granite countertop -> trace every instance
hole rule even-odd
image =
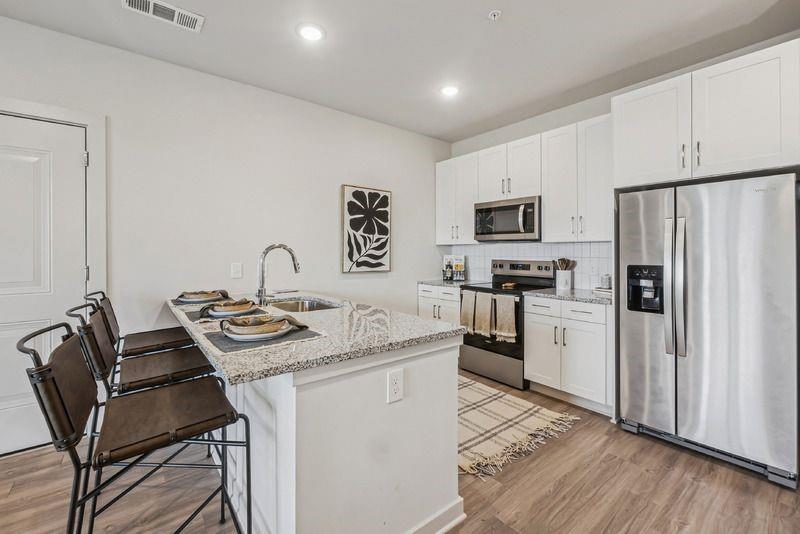
[[[459,287],[466,284],[473,283],[481,283],[473,280],[459,281],[447,281],[440,279],[436,280],[420,281],[419,280],[418,285],[427,285],[441,287]]]
[[[561,290],[556,290],[555,287],[525,292],[524,295],[540,297],[560,300],[578,302],[606,305],[612,305],[613,301],[610,297],[606,297],[595,294],[592,290],[581,289]]]
[[[265,311],[278,315],[290,314],[324,336],[306,341],[296,341],[274,346],[247,348],[234,352],[222,352],[206,338],[205,333],[219,332],[219,320],[196,323],[189,320],[185,312],[198,311],[203,305],[175,305],[170,298],[167,304],[181,325],[185,327],[201,349],[230,384],[240,384],[286,373],[308,369],[462,335],[466,333],[466,329],[457,325],[427,319],[374,306],[336,299],[308,292],[281,295],[272,301],[293,300],[301,297],[341,305],[337,308],[307,312],[288,312],[269,306],[262,307]]]

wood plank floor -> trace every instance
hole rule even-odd
[[[460,493],[464,497],[467,520],[454,530],[458,533],[574,533],[595,532],[800,533],[800,497],[798,493],[776,486],[751,473],[647,437],[632,435],[609,423],[607,418],[532,392],[519,392],[470,374],[466,375],[555,411],[567,411],[582,418],[570,431],[548,442],[532,454],[505,467],[499,475],[483,480],[470,476],[460,477]],[[69,459],[49,446],[0,459],[0,533],[38,533],[63,532],[71,477]],[[216,472],[173,469],[159,472],[98,519],[96,532],[171,532],[214,489]],[[218,524],[218,499],[188,528],[186,532],[233,533],[233,523]],[[191,447],[181,459],[200,461],[205,456],[200,447]]]

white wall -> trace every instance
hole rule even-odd
[[[148,328],[173,322],[162,301],[184,289],[225,287],[235,291],[254,290],[257,284],[256,263],[260,251],[271,242],[285,242],[295,249],[302,264],[302,274],[293,275],[287,255],[278,250],[271,256],[269,282],[272,287],[299,287],[410,312],[416,311],[415,281],[438,276],[441,256],[434,243],[434,162],[449,157],[450,144],[274,93],[0,17],[0,93],[4,96],[104,114],[108,117],[108,170],[109,288],[124,330]],[[391,274],[340,274],[340,185],[346,183],[393,190],[393,262]],[[228,276],[230,262],[244,262],[244,279],[231,280]]]

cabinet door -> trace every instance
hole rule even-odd
[[[477,201],[478,195],[478,153],[473,153],[455,158],[455,205],[454,214],[455,234],[455,244],[472,244],[477,243],[474,238],[474,205]]]
[[[508,197],[515,198],[541,195],[541,135],[538,134],[508,143],[507,148],[507,173],[506,192]]]
[[[449,301],[440,299],[438,303],[439,308],[437,310],[437,318],[445,322],[453,324],[460,324],[460,302],[456,301]]]
[[[606,359],[605,355],[606,343],[605,335],[606,325],[572,320],[568,319],[562,319],[562,357],[561,364],[562,390],[575,395],[600,403],[605,403],[606,373]]]
[[[525,313],[524,318],[524,378],[554,388],[561,389],[561,348],[560,344],[561,328],[561,318]]]
[[[542,223],[543,241],[550,242],[574,241],[577,236],[577,134],[576,124],[542,133]]]
[[[506,144],[478,151],[478,158],[479,165],[478,176],[478,202],[485,202],[499,200],[506,198],[506,193],[507,161]]]
[[[435,215],[436,233],[436,245],[442,245],[452,244],[455,237],[455,226],[454,222],[455,204],[455,163],[452,159],[436,163],[436,211]]]
[[[577,127],[578,149],[578,187],[577,194],[578,210],[577,237],[579,241],[611,241],[613,236],[613,196],[612,139],[611,116],[606,115],[578,123]]]
[[[418,316],[427,319],[437,319],[437,313],[438,309],[437,307],[439,303],[438,299],[433,298],[418,296]]]
[[[692,73],[693,119],[693,176],[697,177],[800,164],[800,54],[800,42],[795,40],[702,69]]]
[[[625,187],[691,178],[691,74],[686,74],[617,96],[612,99],[614,167],[614,187]]]

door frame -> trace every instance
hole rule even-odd
[[[84,127],[86,151],[90,154],[89,166],[85,168],[85,199],[86,261],[90,269],[89,279],[86,284],[87,292],[100,290],[107,291],[107,198],[106,116],[77,110],[0,96],[0,115],[6,115],[80,127]]]

